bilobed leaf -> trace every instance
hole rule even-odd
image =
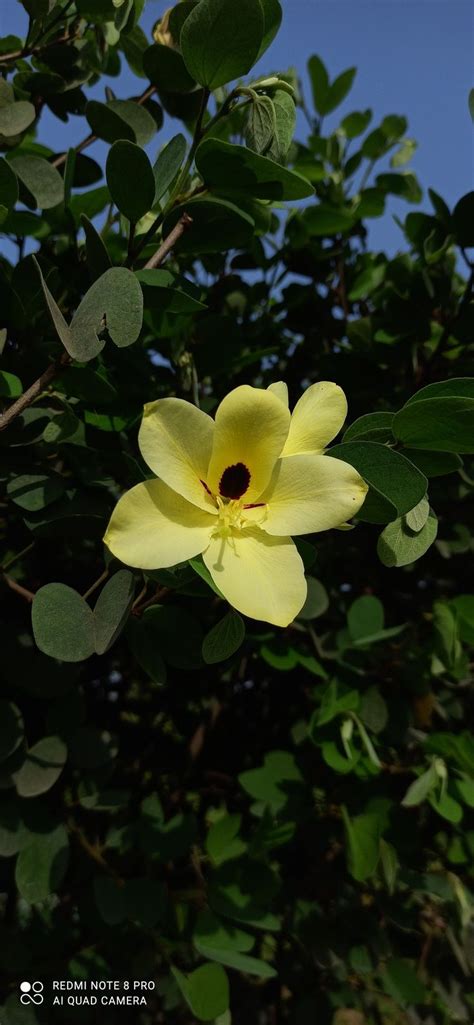
[[[246,849],[246,845],[238,835],[243,817],[239,814],[232,815],[225,815],[210,827],[206,840],[206,849],[214,865],[218,866],[224,862],[240,856]]]
[[[181,992],[190,1009],[199,1021],[209,1022],[227,1011],[229,1004],[229,985],[226,973],[222,967],[215,963],[207,963],[196,969],[187,976],[173,966],[171,969]]]
[[[63,495],[65,488],[64,478],[57,474],[51,472],[36,474],[18,474],[8,482],[7,493],[10,499],[21,508],[31,512],[43,509]]]
[[[364,111],[356,111],[346,116],[341,122],[340,127],[349,140],[356,137],[364,132],[368,126],[372,117],[372,111],[368,109]]]
[[[346,832],[348,868],[352,877],[361,883],[374,874],[380,858],[380,819],[374,814],[361,814],[351,819],[343,805],[341,809]]]
[[[64,182],[57,169],[42,157],[34,155],[16,155],[11,161],[14,172],[32,196],[37,206],[43,209],[53,208],[64,201]]]
[[[343,101],[352,87],[357,68],[349,68],[338,76],[329,87],[329,88],[322,103],[320,99],[319,110],[320,114],[328,114],[335,110]]]
[[[377,554],[383,564],[388,567],[398,567],[408,565],[423,556],[436,539],[438,527],[438,520],[431,512],[421,530],[415,533],[408,528],[404,517],[398,518],[387,525],[380,535],[377,546]]]
[[[474,397],[465,395],[436,397],[409,403],[394,416],[393,433],[404,445],[418,449],[424,449],[466,454],[474,453]]]
[[[186,152],[187,146],[185,137],[180,133],[172,138],[164,147],[159,154],[153,166],[153,170],[155,181],[155,192],[154,203],[158,202],[166,192],[176,176],[182,165]]]
[[[326,590],[323,584],[318,580],[311,576],[307,576],[307,597],[302,608],[298,614],[297,619],[308,620],[314,619],[324,614],[327,610],[329,606],[329,598]]]
[[[465,195],[459,200],[454,209],[452,215],[452,224],[456,239],[459,245],[463,247],[469,247],[474,246],[474,190]]]
[[[156,133],[157,128],[155,120],[147,110],[142,106],[127,100],[113,100],[106,104],[91,99],[87,104],[85,111],[86,117],[93,132],[100,138],[107,142],[112,143],[119,140],[127,140],[142,146],[146,145]]]
[[[274,978],[277,973],[274,967],[267,962],[257,958],[247,955],[235,950],[225,949],[218,947],[213,947],[201,941],[195,939],[194,944],[197,950],[202,956],[226,966],[242,972],[262,978]]]
[[[15,375],[6,371],[0,371],[0,396],[10,398],[15,398],[22,394],[23,390],[22,384],[19,378]]]
[[[189,74],[181,54],[170,47],[160,43],[156,43],[146,49],[143,55],[143,68],[151,83],[156,86],[159,91],[185,93],[195,88],[196,80]]]
[[[277,162],[284,163],[287,157],[288,152],[293,139],[296,123],[296,108],[294,98],[283,90],[277,89],[273,97],[273,104],[275,123],[275,128],[272,140],[266,155]]]
[[[355,440],[376,441],[383,443],[393,439],[391,428],[394,414],[390,412],[381,411],[363,415],[353,422],[346,430],[343,437],[344,443]]]
[[[152,167],[144,150],[130,141],[117,141],[112,146],[107,157],[106,168],[107,182],[112,199],[122,214],[133,223],[137,223],[153,205],[155,193],[155,180]]]
[[[60,583],[51,583],[43,586],[36,593],[32,606],[32,623],[35,640],[39,649],[52,657],[68,662],[75,662],[87,659],[95,651],[94,630],[94,620],[92,611],[83,598],[72,588]]]
[[[405,520],[406,524],[413,532],[418,533],[423,527],[428,519],[430,507],[427,499],[423,498],[416,506],[405,515]]]
[[[84,213],[80,217],[80,221],[85,233],[86,243],[86,255],[88,268],[93,280],[97,279],[111,267],[111,260],[104,242],[102,238],[88,217]]]
[[[192,200],[181,206],[174,208],[165,219],[162,233],[167,236],[184,212],[192,218],[192,224],[184,233],[175,247],[175,252],[188,255],[221,252],[229,247],[241,248],[249,244],[255,231],[255,223],[251,216],[236,203],[224,198],[203,196]]]
[[[96,603],[94,610],[95,651],[100,655],[110,648],[123,628],[129,613],[133,601],[134,591],[134,574],[128,570],[124,569],[114,574],[110,580],[106,583]]]
[[[248,73],[258,58],[266,28],[261,0],[241,0],[237,6],[233,0],[200,0],[199,4],[191,11],[181,30],[180,43],[185,64],[192,78],[201,85],[212,90]]]
[[[48,791],[54,785],[61,774],[67,758],[67,748],[63,740],[56,736],[51,736],[42,739],[27,751],[25,759],[20,769],[14,776],[16,788],[19,795],[24,798],[32,798]]]
[[[63,825],[58,825],[54,830],[44,833],[32,834],[28,842],[21,850],[16,864],[15,877],[16,884],[21,895],[27,902],[33,904],[44,900],[59,887],[66,872],[69,858],[69,843],[67,831]]]
[[[264,22],[264,27],[262,41],[256,59],[257,61],[264,54],[275,37],[280,27],[282,19],[282,9],[279,0],[260,0],[263,12]]]
[[[357,641],[383,630],[384,622],[384,611],[383,606],[379,599],[372,595],[363,595],[352,603],[348,611],[347,617],[349,633],[353,641]]]
[[[434,763],[432,763],[427,770],[418,776],[410,785],[401,803],[406,807],[412,807],[420,804],[425,801],[431,792],[439,782],[439,778]]]
[[[9,162],[0,156],[0,204],[8,209],[13,208],[17,202],[19,194],[17,178]]]
[[[313,102],[316,110],[320,115],[323,114],[329,90],[329,77],[323,61],[317,55],[313,55],[308,62],[308,71],[312,88]]]
[[[104,341],[98,338],[95,332],[83,333],[80,337],[74,336],[49,289],[45,281],[39,265],[34,257],[41,282],[47,306],[57,333],[67,352],[74,358],[83,361],[91,360],[100,352],[104,345]]]
[[[135,275],[125,267],[113,267],[105,272],[91,287],[82,300],[71,322],[70,333],[75,347],[88,347],[91,339],[100,342],[98,335],[105,331],[117,347],[127,347],[135,342],[141,330],[143,317],[143,297],[140,285]]]
[[[250,149],[259,154],[265,154],[269,149],[274,137],[276,129],[276,118],[273,100],[267,95],[257,95],[250,103],[245,124],[245,136],[247,145]]]
[[[245,625],[240,615],[231,609],[223,619],[218,622],[205,637],[202,646],[202,653],[204,661],[208,664],[214,664],[230,658],[240,647],[245,637]]]
[[[328,236],[349,231],[353,226],[356,220],[356,216],[353,211],[345,207],[333,207],[326,203],[318,203],[318,204],[307,208],[304,212],[303,216],[304,224],[310,235],[319,236]]]
[[[327,453],[352,464],[370,486],[369,494],[358,515],[359,519],[365,520],[366,505],[371,496],[371,491],[390,503],[400,515],[407,513],[425,496],[428,482],[425,476],[400,453],[377,442],[365,441],[352,441],[333,446]],[[368,522],[379,522],[381,520],[370,518]]]
[[[313,186],[302,176],[242,146],[233,144],[211,137],[200,144],[196,153],[196,166],[204,181],[209,187],[223,190],[228,194],[235,192],[242,192],[260,199],[287,200],[301,199],[314,194]]]
[[[0,107],[0,135],[7,137],[11,137],[20,134],[28,128],[35,119],[36,115],[35,107],[28,101],[21,100]]]

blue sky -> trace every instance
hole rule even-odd
[[[306,73],[306,62],[311,53],[317,53],[325,62],[332,78],[345,68],[356,65],[358,72],[351,94],[340,108],[326,120],[327,129],[336,127],[341,116],[353,110],[371,107],[374,112],[374,124],[387,113],[405,114],[409,122],[408,135],[419,142],[412,164],[425,191],[422,208],[429,209],[426,187],[433,187],[452,206],[460,196],[473,188],[474,176],[473,126],[468,112],[467,97],[473,82],[474,52],[474,8],[470,0],[283,0],[284,20],[280,33],[257,67],[258,72],[283,70],[292,64],[302,71],[309,105],[310,93]],[[394,212],[403,217],[412,207],[393,199],[382,218],[371,221],[370,245],[393,252],[403,245],[399,229],[392,219]],[[66,126],[47,112],[41,123],[40,136],[42,141],[59,150],[80,140],[84,130],[79,120],[73,119]],[[25,34],[27,18],[19,0],[0,0],[0,34]],[[143,85],[125,66],[121,79],[108,80],[119,97],[125,97],[141,91]],[[172,0],[148,0],[141,23],[146,33]],[[177,125],[168,121],[168,135],[174,134]],[[90,154],[100,156],[102,147],[100,143]],[[302,138],[306,128],[302,119],[299,133]],[[102,85],[98,94],[102,99]]]

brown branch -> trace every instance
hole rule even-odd
[[[87,589],[82,596],[86,601],[90,597],[101,584],[108,578],[109,574],[109,570],[106,568],[96,581]]]
[[[158,588],[153,596],[141,604],[134,604],[132,607],[132,614],[135,616],[139,616],[149,607],[155,604],[157,604],[170,593],[170,588],[164,586]]]
[[[34,600],[35,594],[21,585],[16,582],[13,578],[2,572],[3,579],[9,588],[26,600],[30,603]]]
[[[54,378],[61,370],[66,365],[71,361],[71,357],[67,353],[63,353],[61,357],[52,363],[40,376],[0,417],[0,430],[4,429],[34,401],[41,393],[44,389],[48,387]]]
[[[163,241],[161,245],[145,265],[145,269],[154,269],[163,263],[165,259],[184,233],[192,225],[192,219],[185,211],[182,215],[168,236]]]
[[[76,146],[74,148],[77,154],[81,152],[92,144],[98,138],[96,134],[91,133],[86,137]],[[139,97],[134,100],[138,105],[142,105],[153,95],[156,90],[156,86],[150,85]],[[65,163],[67,158],[67,152],[64,152],[55,158],[52,162],[52,166],[59,167]]]
[[[0,56],[0,65],[21,59],[25,59],[30,56],[40,54],[51,48],[64,43],[70,42],[78,38],[77,32],[72,33],[64,32],[63,34],[44,44],[36,44],[33,46],[1,55]]]

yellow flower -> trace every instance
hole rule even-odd
[[[266,390],[243,385],[230,392],[219,405],[214,419],[183,399],[167,398],[146,404],[138,441],[144,460],[158,477],[135,486],[120,499],[113,513],[104,540],[113,554],[124,563],[144,570],[170,567],[200,554],[219,590],[233,607],[249,617],[286,627],[302,609],[307,591],[303,563],[290,535],[311,533],[339,526],[360,509],[368,488],[353,466],[322,453],[326,446],[338,433],[346,417],[347,405],[343,391],[330,381],[314,384],[305,391],[290,417],[286,384],[279,381]]]

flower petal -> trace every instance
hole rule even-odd
[[[173,566],[201,553],[208,545],[211,532],[216,522],[215,517],[188,502],[161,481],[151,480],[137,485],[123,495],[115,507],[104,538],[105,543],[113,554],[121,561],[130,566],[143,569],[155,569]]]
[[[263,529],[272,535],[296,535],[321,531],[339,526],[358,512],[365,498],[368,487],[355,469],[347,463],[326,455],[296,455],[278,460],[270,486],[262,497],[267,504],[266,516],[261,519],[262,509],[248,510],[245,515],[259,520]]]
[[[257,499],[269,482],[276,461],[283,449],[289,428],[290,414],[281,401],[269,391],[243,385],[231,391],[223,400],[216,411],[214,443],[207,479],[208,486],[214,494],[232,498],[244,497],[245,502],[251,502]],[[226,470],[238,467],[235,494],[220,487],[220,483]]]
[[[217,512],[214,502],[204,486],[212,449],[214,426],[212,418],[188,402],[178,398],[164,398],[145,405],[143,418],[139,433],[139,445],[143,458],[152,471],[174,490],[200,508],[212,512]]]
[[[269,385],[267,390],[273,393],[276,397],[280,399],[287,408],[289,406],[288,385],[283,381],[277,381],[279,382],[274,382],[270,385]]]
[[[344,393],[340,387],[334,383],[322,381],[312,385],[306,389],[293,410],[288,437],[282,455],[288,455],[313,452],[317,453],[322,452],[333,438],[339,433],[347,415],[347,403]]]
[[[241,531],[234,531],[232,537],[226,538],[213,537],[209,546],[202,557],[216,585],[232,606],[245,615],[279,626],[287,626],[297,615],[306,600],[307,588],[302,560],[291,538],[272,538],[257,527],[248,527]]]

